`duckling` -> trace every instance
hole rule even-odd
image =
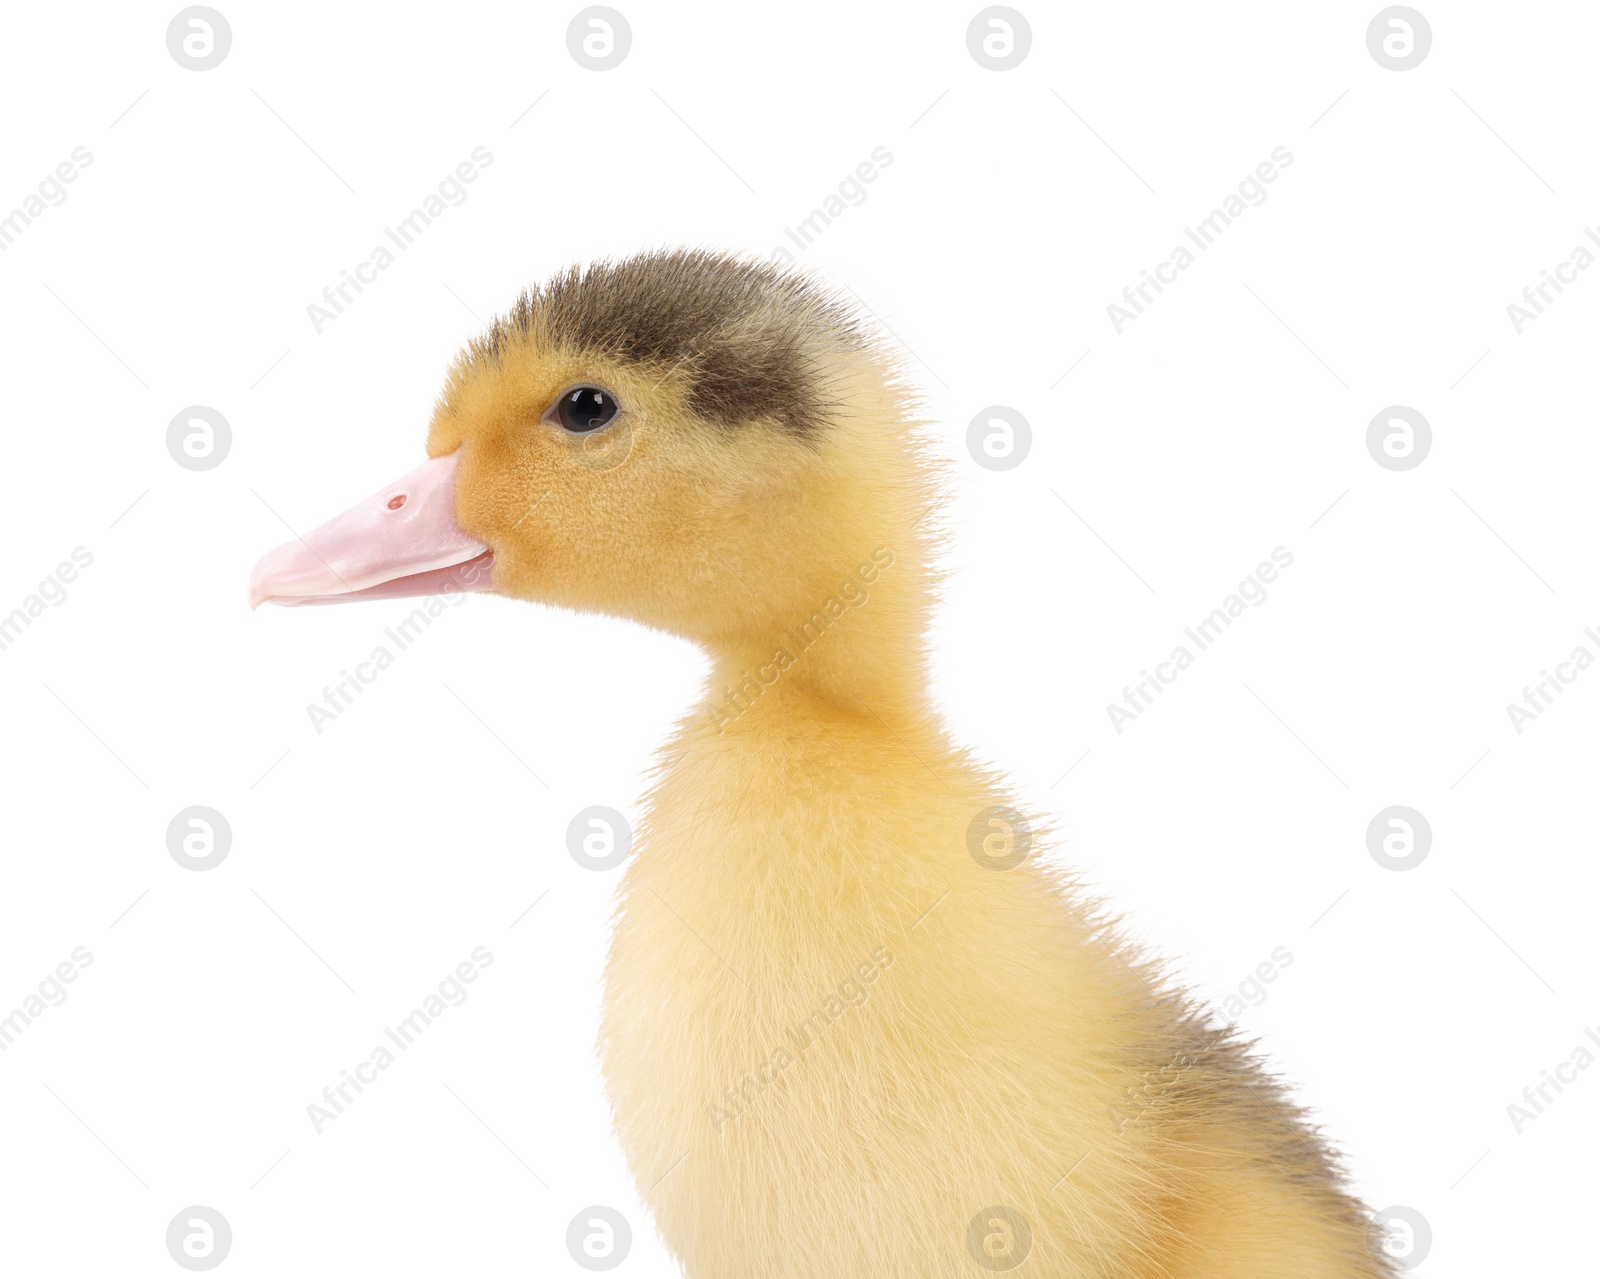
[[[695,641],[713,664],[703,704],[687,714],[662,754],[616,904],[599,1047],[617,1134],[662,1238],[692,1279],[930,1279],[1012,1269],[1073,1279],[1367,1279],[1392,1275],[1330,1149],[1245,1042],[1213,1024],[1044,853],[1045,823],[1024,813],[1004,781],[951,739],[929,698],[925,635],[936,585],[938,478],[908,384],[878,336],[813,278],[740,256],[672,250],[571,269],[527,293],[454,361],[432,419],[422,468],[256,566],[250,598],[294,605],[470,589],[630,619]]]

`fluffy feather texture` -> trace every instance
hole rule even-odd
[[[543,286],[524,291],[507,315],[468,349],[471,359],[499,363],[537,331],[556,336],[582,350],[605,353],[632,363],[689,364],[690,406],[700,418],[730,427],[752,421],[752,410],[805,437],[820,429],[829,407],[815,352],[817,336],[852,345],[861,339],[852,316],[803,276],[762,264],[700,251],[677,251],[571,268]]]
[[[601,1051],[618,1131],[645,1202],[691,1279],[936,1279],[1007,1269],[1026,1248],[1023,1274],[1085,1279],[1371,1279],[1392,1272],[1369,1248],[1365,1211],[1345,1192],[1328,1148],[1242,1042],[1216,1030],[1038,849],[1010,871],[980,866],[967,843],[975,815],[1014,801],[1004,782],[952,743],[927,700],[923,637],[932,598],[938,484],[891,360],[812,283],[741,259],[677,252],[573,271],[529,295],[457,364],[433,422],[430,452],[462,451],[458,500],[461,523],[494,548],[500,593],[632,618],[699,641],[715,665],[706,697],[666,747],[623,883],[607,977]],[[566,388],[592,381],[623,404],[603,460],[541,417]]]

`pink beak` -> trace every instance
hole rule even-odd
[[[456,520],[455,485],[458,456],[454,453],[430,460],[361,503],[295,541],[280,546],[259,560],[249,579],[249,598],[252,609],[265,601],[288,606],[493,590],[491,549],[462,530]]]

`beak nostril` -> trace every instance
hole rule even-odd
[[[390,499],[387,505],[387,509],[392,510],[398,510],[406,503],[406,495],[400,494]]]

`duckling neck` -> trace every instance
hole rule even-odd
[[[926,621],[927,584],[920,546],[902,540],[898,546],[881,543],[861,553],[848,569],[839,569],[813,587],[814,604],[789,608],[790,616],[775,620],[755,633],[708,644],[713,663],[705,701],[706,721],[722,736],[735,735],[740,726],[772,728],[787,720],[837,718],[878,720],[885,728],[923,719],[927,708],[927,683],[923,631]]]
[[[841,373],[840,394],[854,415],[828,433],[801,483],[786,479],[752,492],[761,509],[750,520],[764,535],[743,538],[717,555],[718,564],[731,568],[728,607],[716,612],[720,629],[698,636],[713,660],[713,673],[707,689],[707,719],[723,737],[739,726],[782,729],[786,721],[866,721],[894,731],[928,718],[925,635],[931,612],[937,534],[929,519],[940,498],[921,443],[877,371]]]

